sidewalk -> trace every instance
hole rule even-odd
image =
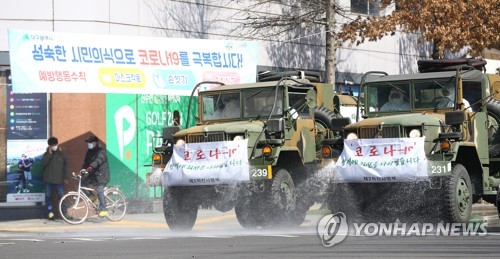
[[[0,204],[0,222],[7,221],[11,221],[31,219],[45,219],[47,216],[46,208],[43,204],[39,202],[40,203],[24,203],[20,204],[10,203],[6,203]],[[128,200],[127,214],[133,214],[158,213],[162,212],[162,203],[161,199],[138,199]]]

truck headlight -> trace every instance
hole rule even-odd
[[[233,140],[233,141],[237,141],[244,140],[244,136],[242,135],[236,135]]]
[[[421,137],[421,131],[417,129],[414,129],[410,131],[409,136],[411,138],[417,138]]]
[[[358,139],[358,137],[356,133],[349,133],[346,138],[347,140],[351,140]]]
[[[184,139],[179,139],[177,140],[175,145],[184,145],[186,143]]]
[[[272,150],[271,146],[265,145],[262,149],[262,151],[263,155],[267,157],[271,155],[272,154]]]
[[[448,152],[450,150],[451,146],[451,142],[447,140],[443,140],[442,142],[441,140],[440,147],[443,152]]]
[[[330,147],[328,146],[323,146],[322,149],[322,157],[326,159],[329,158],[331,158],[331,155],[332,151]]]
[[[161,155],[156,153],[157,154],[155,154],[152,156],[153,164],[161,164]]]

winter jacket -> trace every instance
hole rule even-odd
[[[94,176],[99,184],[106,185],[109,181],[110,177],[110,173],[109,169],[107,156],[106,151],[100,145],[96,145],[98,146],[87,150],[82,168],[83,169],[87,169],[88,167],[92,167],[92,171],[90,172],[90,176]]]
[[[52,154],[48,152],[49,146],[44,154],[41,162],[43,167],[43,182],[47,183],[56,184],[63,184],[65,178],[69,180],[70,176],[67,170],[67,160],[65,154],[61,148],[59,147],[56,151],[52,151]]]

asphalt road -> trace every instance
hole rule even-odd
[[[44,219],[0,222],[0,258],[267,258],[350,257],[430,257],[497,258],[500,253],[500,234],[494,225],[500,225],[491,209],[475,210],[476,219],[491,217],[487,236],[437,236],[432,233],[425,236],[396,237],[376,236],[356,236],[349,234],[342,242],[331,247],[324,247],[317,233],[317,224],[322,216],[322,211],[312,209],[301,227],[290,229],[264,230],[246,230],[239,226],[233,211],[223,213],[211,210],[201,210],[194,230],[189,232],[173,232],[169,230],[161,214],[127,214],[125,219],[119,222],[109,222],[95,217],[80,225],[69,225],[61,221],[49,221]]]

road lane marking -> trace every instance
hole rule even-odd
[[[35,231],[42,231],[47,230],[52,231],[57,230],[80,229],[89,229],[118,228],[163,228],[168,229],[166,222],[162,223],[142,221],[126,220],[115,222],[104,222],[104,225],[101,224],[91,225],[88,224],[92,222],[85,222],[81,225],[74,225],[52,226],[49,225],[41,227],[18,227],[2,228],[0,231],[14,231],[18,232]],[[202,219],[197,220],[195,224],[195,230],[200,230],[207,229],[204,227],[196,227],[196,225],[201,224],[201,225],[209,223],[217,222],[223,220],[236,218],[236,214],[229,214],[225,215]]]
[[[227,219],[232,219],[236,218],[236,215],[234,214],[230,214],[226,215],[220,216],[210,218],[202,219],[196,221],[196,224],[200,224],[211,223],[224,220]]]

